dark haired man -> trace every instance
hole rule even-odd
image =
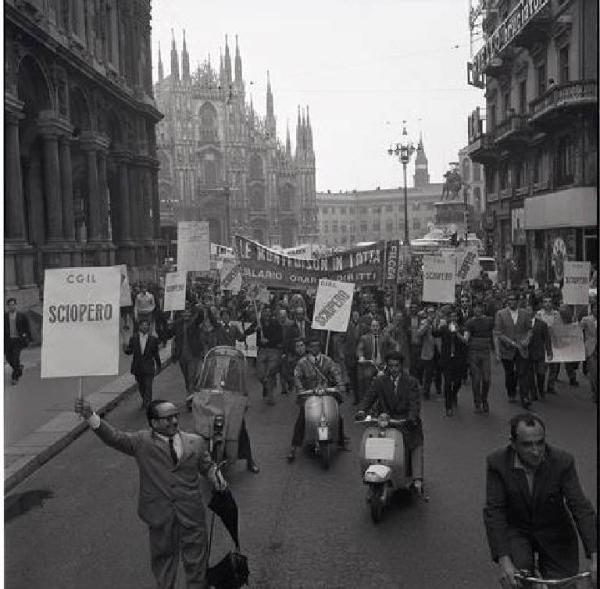
[[[596,588],[597,552],[596,516],[592,504],[585,496],[579,482],[574,459],[569,453],[547,445],[545,425],[539,416],[531,413],[523,413],[512,417],[510,424],[510,444],[488,456],[486,504],[483,512],[486,531],[492,559],[500,565],[501,581],[505,587],[517,587],[514,574],[521,569],[534,570],[535,556],[537,552],[539,570],[544,578],[561,578],[576,575],[579,565],[578,540],[574,520],[587,556],[591,561],[592,581]]]
[[[31,339],[31,334],[29,322],[27,317],[24,313],[17,311],[17,303],[15,298],[11,297],[7,299],[7,311],[5,312],[4,329],[4,346],[6,359],[12,370],[11,381],[11,385],[16,385],[23,372],[23,367],[20,362],[20,358],[21,350],[26,347]]]
[[[94,432],[106,445],[135,458],[139,468],[140,486],[138,505],[138,515],[149,527],[149,533],[152,570],[160,589],[175,588],[180,552],[183,563],[188,587],[207,589],[206,573],[208,561],[207,538],[200,480],[200,474],[204,475],[216,490],[224,490],[226,484],[206,449],[202,436],[179,431],[178,410],[173,403],[162,400],[154,400],[147,406],[147,417],[150,428],[134,432],[122,432],[109,424],[92,411],[90,404],[82,399],[76,399],[75,412],[85,418]]]

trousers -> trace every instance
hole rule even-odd
[[[448,361],[450,362],[442,368],[444,387],[445,410],[448,410],[457,405],[457,396],[462,384],[462,379],[464,372],[464,363],[458,359]]]
[[[505,375],[505,384],[508,397],[512,399],[516,397],[517,389],[518,385],[521,402],[529,400],[529,360],[525,358],[516,350],[514,358],[510,360],[502,359],[502,363],[504,367]]]
[[[136,383],[137,381],[139,391],[144,407],[148,406],[152,400],[153,392],[153,383],[154,375],[147,375],[144,374],[140,375],[135,375]]]
[[[265,388],[265,395],[268,401],[274,401],[274,392],[277,373],[279,372],[282,352],[275,348],[259,348],[257,355],[257,360],[256,364],[257,376]]]
[[[488,399],[488,394],[491,382],[491,371],[490,350],[471,350],[469,353],[469,364],[471,375],[473,398],[476,407]]]
[[[12,370],[12,380],[18,380],[22,375],[22,370],[20,364],[20,356],[23,345],[21,338],[9,338],[5,351],[6,359]]]

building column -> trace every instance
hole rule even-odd
[[[55,130],[48,128],[41,128],[40,133],[42,138],[43,150],[43,166],[44,192],[46,196],[47,236],[47,242],[63,241],[63,210],[61,190],[59,158],[58,151],[58,136]]]
[[[23,189],[20,158],[19,131],[19,120],[24,117],[21,113],[23,103],[13,98],[12,110],[5,110],[5,171],[5,220],[4,227],[6,240],[15,241],[25,241],[26,234],[25,229],[25,223]],[[5,106],[7,106],[7,96],[5,96]]]
[[[108,191],[107,176],[107,169],[106,152],[100,149],[97,153],[98,177],[99,204],[100,226],[100,236],[102,240],[109,241],[109,225],[110,221],[109,216]]]
[[[59,140],[59,154],[61,177],[62,203],[63,227],[63,236],[66,241],[74,241],[75,237],[74,212],[72,174],[72,168],[70,144],[70,138],[64,134]]]
[[[130,234],[133,240],[137,240],[141,238],[140,229],[140,222],[138,206],[138,198],[139,192],[138,188],[139,178],[139,170],[131,163],[128,168],[129,184],[129,200],[130,222]]]
[[[132,240],[131,227],[130,204],[129,181],[129,158],[125,155],[117,155],[116,158],[118,163],[119,173],[119,186],[118,205],[114,202],[112,206],[118,206],[118,241],[121,242],[128,242]]]

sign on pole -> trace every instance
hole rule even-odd
[[[456,251],[456,280],[461,282],[478,279],[480,274],[478,250],[476,246],[470,246],[465,248],[461,248]]]
[[[564,261],[564,281],[562,290],[563,300],[564,304],[585,305],[589,304],[589,292],[590,262],[570,261]]]
[[[133,304],[129,282],[127,268],[128,267],[125,264],[118,266],[120,270],[121,275],[120,298],[120,307],[125,307],[132,306]]]
[[[177,259],[177,265],[178,271],[196,271],[201,272],[210,270],[210,250],[209,223],[204,221],[179,221],[178,226]]]
[[[321,279],[318,286],[315,303],[315,308],[313,316],[312,329],[340,332],[346,332],[351,312],[352,302],[355,284],[351,283]]]
[[[45,271],[43,310],[43,332],[41,356],[41,378],[119,374],[119,336],[121,273],[119,266],[107,267],[93,267],[53,269]]]
[[[185,309],[186,292],[186,278],[187,274],[185,271],[169,272],[165,276],[165,288],[163,308],[163,312],[183,310]]]
[[[437,256],[423,256],[423,293],[422,300],[425,302],[455,303],[455,285],[456,281],[455,272],[455,258],[451,257]]]
[[[221,269],[219,269],[221,290],[228,290],[232,292],[232,294],[238,294],[241,288],[242,284],[241,267],[232,260],[224,260]]]
[[[546,360],[553,363],[572,362],[576,362],[585,360],[585,351],[583,335],[583,331],[578,323],[572,323],[566,324],[559,322],[555,322],[549,329],[553,354],[552,360]]]
[[[249,284],[247,291],[247,300],[257,301],[266,304],[270,302],[269,292],[267,288],[263,285],[257,282]]]

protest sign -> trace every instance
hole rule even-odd
[[[352,302],[355,284],[350,283],[321,279],[318,286],[315,303],[315,308],[313,316],[312,329],[340,332],[345,332],[347,328],[351,312]]]
[[[119,360],[119,336],[121,273],[119,266],[104,267],[62,268],[45,271],[43,309],[43,332],[41,356],[41,378],[118,374]]]
[[[178,226],[177,253],[177,267],[179,271],[195,271],[202,272],[210,270],[210,252],[209,223],[204,221],[179,221]]]
[[[423,256],[423,291],[422,300],[426,302],[455,303],[455,258],[451,257],[437,256]]]
[[[456,280],[459,282],[474,280],[478,278],[480,274],[478,250],[476,246],[471,246],[469,247],[456,249]]]
[[[121,276],[120,299],[120,307],[127,307],[133,305],[130,286],[128,277],[127,266],[124,264],[119,266]]]
[[[252,283],[248,286],[247,293],[247,299],[267,304],[270,302],[269,292],[267,288],[263,285],[258,283]]]
[[[231,260],[224,260],[222,267],[219,272],[220,276],[220,284],[222,290],[228,290],[232,292],[232,294],[238,294],[242,285],[242,279],[240,266]]]
[[[590,262],[570,261],[564,261],[564,281],[562,290],[563,300],[564,304],[585,305],[589,304],[589,292]]]
[[[559,322],[555,322],[549,329],[553,354],[552,360],[546,360],[553,363],[566,362],[576,362],[585,360],[585,352],[583,335],[583,331],[578,323],[572,323],[566,324]]]
[[[171,272],[166,274],[165,279],[165,287],[163,310],[164,312],[181,310],[185,310],[186,290],[186,277],[187,273],[184,271],[178,271],[176,272]]]
[[[246,341],[236,341],[235,345],[236,349],[242,351],[246,357],[255,358],[257,357],[257,333],[255,332],[246,336]],[[231,321],[230,324],[238,326],[242,332],[249,327],[250,324],[244,322],[236,321]]]
[[[392,240],[387,242],[386,246],[383,278],[384,284],[396,284],[398,278],[398,274],[400,262],[400,240]]]

